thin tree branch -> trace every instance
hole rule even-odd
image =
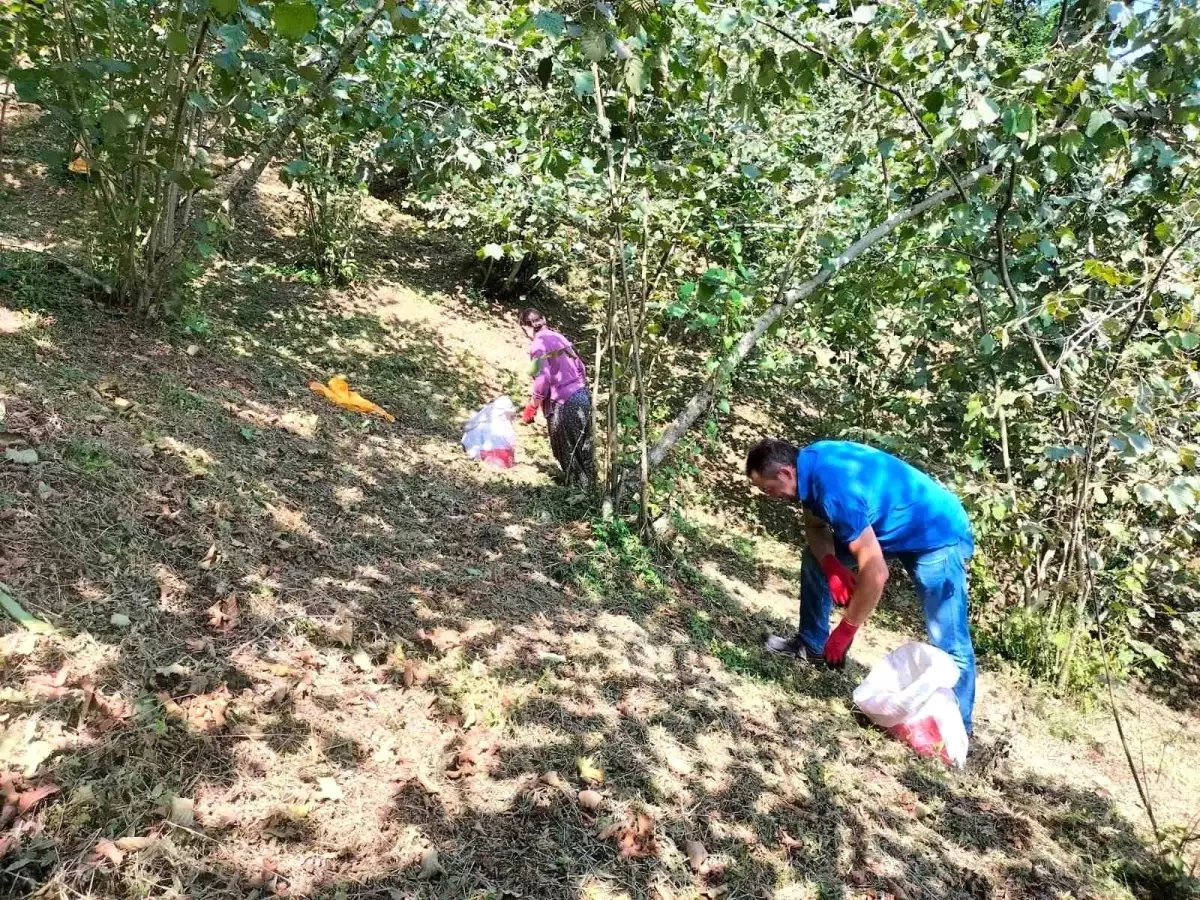
[[[825,262],[819,272],[800,285],[780,293],[776,300],[738,340],[703,387],[692,397],[666,427],[650,450],[649,459],[651,467],[659,465],[675,445],[708,407],[720,385],[749,354],[769,328],[798,303],[813,294],[846,266],[885,238],[901,225],[944,203],[958,194],[958,188],[948,188],[930,195],[920,202],[894,214],[864,234],[836,257]],[[962,180],[962,187],[968,187],[995,170],[995,163],[988,163],[970,172]]]
[[[792,33],[759,17],[756,21],[787,40],[827,61],[848,76],[862,83],[894,96],[923,134],[935,163],[942,167],[954,185],[956,191],[963,202],[969,202],[964,187],[956,173],[942,157],[933,152],[934,137],[909,100],[898,88],[884,83],[866,74],[857,71],[847,65],[835,56],[803,40]]]
[[[1012,204],[1016,170],[1015,164],[1010,164],[1007,188],[1003,202],[997,213],[995,231],[1001,280],[1007,294],[1016,309],[1020,309],[1021,301],[1011,281],[1007,259],[1006,239],[1004,233],[1004,219]],[[1061,374],[1050,363],[1036,335],[1027,322],[1020,326],[1030,343],[1037,361],[1056,388],[1061,388]]]

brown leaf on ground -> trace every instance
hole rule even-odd
[[[150,848],[158,841],[158,837],[146,836],[131,836],[118,839],[115,844],[119,850],[127,852],[139,852]]]
[[[186,639],[185,644],[189,652],[195,654],[210,653],[213,649],[213,644],[210,638],[205,637],[201,638]]]
[[[540,775],[540,781],[567,796],[571,796],[575,793],[573,788],[554,769]]]
[[[492,730],[480,727],[470,729],[463,734],[460,747],[454,759],[454,768],[447,772],[447,777],[454,779],[472,775],[478,772],[489,773],[495,768],[497,751],[499,744],[498,737]]]
[[[86,721],[93,710],[98,711],[102,716],[91,724],[102,733],[119,726],[133,715],[133,707],[116,693],[110,697],[92,685],[90,681],[86,680],[82,683],[83,702],[80,713],[80,723]]]
[[[708,853],[705,847],[701,842],[694,840],[688,840],[685,845],[687,858],[693,872],[700,873],[708,858]]]
[[[445,869],[441,865],[438,853],[436,849],[429,849],[423,855],[421,861],[421,867],[418,876],[419,880],[430,880],[440,875],[445,873]]]
[[[0,811],[0,829],[6,828],[16,819],[18,812],[18,805],[14,802],[10,802],[4,804]]]
[[[18,796],[17,803],[18,815],[25,815],[42,802],[53,795],[58,794],[60,790],[58,786],[52,783],[48,783],[22,793]]]
[[[803,849],[805,845],[804,840],[792,838],[786,831],[780,829],[779,834],[779,841],[785,852],[789,854]]]
[[[226,714],[230,699],[228,689],[223,685],[215,691],[188,698],[180,702],[176,702],[166,693],[157,694],[167,716],[182,720],[192,730],[204,733],[211,733],[224,729],[228,723]]]
[[[167,820],[173,824],[185,827],[192,827],[195,823],[195,801],[189,798],[175,797],[171,802],[167,816]]]
[[[580,806],[589,812],[593,812],[599,808],[603,801],[603,795],[591,789],[580,791],[577,798]]]
[[[658,849],[654,834],[654,822],[647,814],[640,814],[636,816],[631,812],[627,812],[624,819],[610,824],[600,831],[599,840],[617,839],[618,852],[625,858],[643,858],[657,855]]]
[[[410,659],[405,661],[402,678],[402,683],[406,689],[412,688],[416,680],[416,669],[415,662]]]
[[[120,867],[124,861],[125,853],[111,840],[104,839],[98,842],[92,853],[92,862],[99,864],[107,860],[115,867]]]
[[[206,612],[209,617],[209,626],[220,633],[226,633],[232,630],[236,626],[238,619],[238,606],[235,594],[231,594],[209,607]]]
[[[436,627],[430,630],[422,629],[417,631],[416,638],[420,641],[428,644],[442,653],[459,646],[462,641],[462,634],[452,629]]]

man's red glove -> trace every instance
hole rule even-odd
[[[847,567],[833,554],[828,554],[820,560],[821,567],[826,577],[834,603],[841,607],[848,606],[856,587],[856,579],[852,571]]]
[[[531,401],[524,409],[522,415],[523,422],[527,425],[533,422],[536,416],[537,410],[537,404]]]
[[[840,669],[844,667],[846,654],[855,637],[858,627],[843,618],[831,634],[826,643],[823,655],[826,663],[831,667]]]

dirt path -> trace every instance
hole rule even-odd
[[[593,530],[553,474],[542,431],[523,433],[521,465],[498,475],[467,462],[457,442],[465,414],[523,380],[525,353],[510,318],[474,305],[454,247],[379,206],[362,284],[341,292],[310,284],[291,265],[296,249],[284,195],[268,188],[228,259],[209,274],[179,327],[146,328],[107,313],[72,276],[29,250],[0,249],[0,390],[7,446],[37,453],[36,461],[0,461],[0,579],[58,634],[33,636],[0,619],[0,754],[10,792],[25,796],[0,836],[0,894],[49,896],[610,898],[1014,898],[1169,896],[1136,874],[1146,837],[1105,718],[1057,705],[993,669],[983,675],[978,762],[951,773],[855,722],[847,697],[864,665],[912,633],[901,595],[888,601],[892,615],[868,631],[846,676],[796,668],[759,653],[762,633],[793,618],[794,552],[734,522],[692,512],[674,556],[652,557],[618,528]],[[1176,822],[1198,809],[1195,723],[1132,695],[1130,709],[1162,809]],[[59,248],[51,223],[79,213],[81,196],[32,163],[38,133],[15,133],[0,218],[11,239]],[[397,417],[392,425],[328,407],[304,385],[339,372]]]

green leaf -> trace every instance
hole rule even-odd
[[[1127,279],[1112,265],[1097,259],[1089,259],[1084,261],[1083,266],[1084,273],[1095,280],[1102,281],[1111,287],[1121,284]]]
[[[315,28],[318,21],[317,10],[313,5],[305,0],[289,0],[276,4],[273,13],[273,21],[276,29],[282,37],[292,41],[299,41]]]
[[[495,243],[489,243],[479,250],[477,254],[480,259],[501,260],[504,255],[503,247],[499,244]]]
[[[1031,68],[1024,70],[1021,74],[1021,78],[1030,83],[1035,84],[1041,84],[1045,79],[1045,75],[1041,70]]]
[[[1186,515],[1196,507],[1196,492],[1182,479],[1177,479],[1168,487],[1166,496],[1169,503],[1175,512],[1180,515]]]
[[[541,10],[533,16],[533,24],[535,28],[553,37],[562,37],[565,25],[565,19],[562,14],[548,10]]]
[[[227,18],[236,12],[238,4],[238,0],[211,0],[211,7],[214,12],[222,18]]]
[[[716,28],[717,32],[723,35],[728,35],[732,33],[740,22],[741,16],[737,9],[726,7],[721,13],[716,24]]]
[[[632,94],[641,95],[649,84],[649,79],[642,60],[635,56],[626,63],[625,74],[625,82]]]
[[[168,36],[166,40],[167,48],[177,55],[184,55],[190,50],[190,42],[188,33],[184,30],[173,30]]]
[[[591,28],[584,32],[582,39],[582,50],[586,58],[594,62],[604,61],[608,54],[607,36],[601,29]]]
[[[109,137],[114,137],[122,133],[129,127],[129,123],[127,115],[123,112],[116,110],[107,110],[100,118],[100,126],[105,135]]]
[[[984,334],[980,340],[980,347],[981,353],[985,356],[990,356],[996,350],[996,339],[990,334]]]
[[[52,634],[56,631],[51,625],[32,616],[9,594],[6,586],[0,583],[0,607],[16,622],[32,632],[40,634]]]
[[[1135,490],[1135,494],[1139,502],[1145,505],[1158,505],[1163,499],[1163,495],[1160,489],[1154,485],[1147,483],[1141,483],[1136,486]]]
[[[593,77],[590,72],[579,71],[574,74],[574,86],[575,92],[578,97],[590,96],[594,93],[595,87]]]
[[[1091,138],[1103,127],[1113,122],[1112,114],[1106,110],[1100,109],[1092,112],[1088,120],[1085,132],[1087,137]]]
[[[877,11],[877,6],[865,4],[856,8],[852,15],[852,19],[856,24],[865,25],[870,23],[874,18]]]
[[[994,123],[999,117],[1000,113],[999,109],[993,101],[986,97],[981,96],[976,99],[974,106],[976,112],[981,122],[987,125]]]
[[[293,178],[307,173],[312,170],[312,166],[307,160],[297,159],[289,162],[282,167],[282,171],[287,175]]]

